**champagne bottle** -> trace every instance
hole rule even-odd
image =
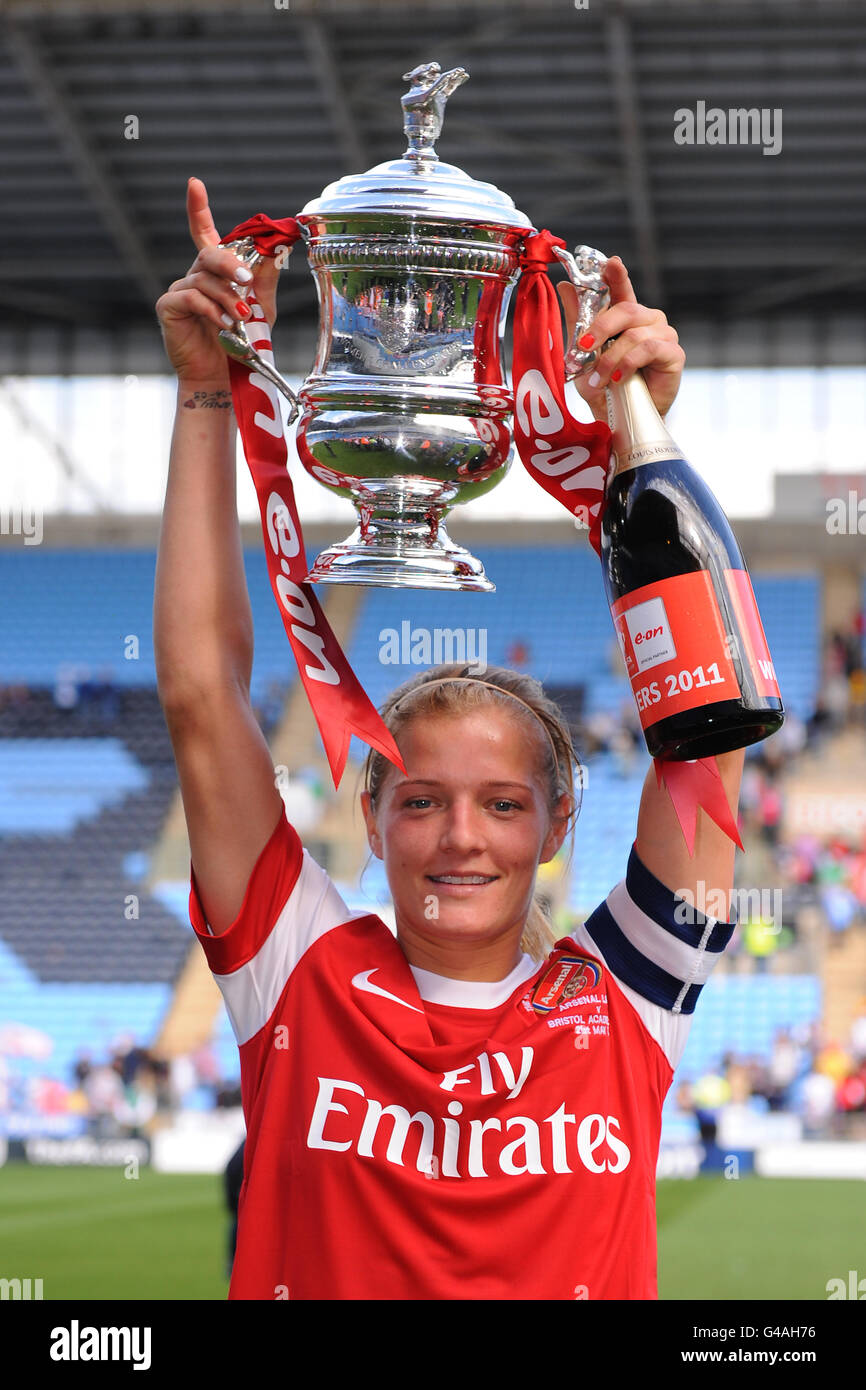
[[[650,754],[662,759],[687,760],[713,756],[760,741],[776,731],[784,721],[784,710],[748,572],[733,532],[715,497],[685,459],[654,406],[641,373],[607,389],[607,399],[615,465],[608,482],[601,537],[604,584]]]

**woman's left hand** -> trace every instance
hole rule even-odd
[[[586,332],[595,340],[582,339],[580,345],[599,349],[608,338],[619,335],[590,371],[574,379],[577,390],[590,406],[596,420],[607,420],[605,388],[618,371],[621,375],[616,380],[626,380],[640,368],[657,410],[664,417],[678,394],[685,357],[676,333],[663,312],[638,303],[625,266],[617,255],[607,260],[602,274],[610,289],[610,306],[596,316]],[[569,280],[557,285],[566,319],[566,344],[570,339],[578,311],[578,290]]]

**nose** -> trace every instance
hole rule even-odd
[[[448,807],[440,841],[442,849],[464,854],[469,852],[482,850],[486,843],[483,829],[481,813],[470,798],[457,797]]]

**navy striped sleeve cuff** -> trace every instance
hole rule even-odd
[[[737,922],[719,922],[664,886],[644,865],[632,847],[625,878],[587,920],[585,926],[615,978],[659,1006],[674,1013],[691,1014],[704,984],[732,936]]]

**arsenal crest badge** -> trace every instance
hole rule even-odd
[[[602,969],[598,963],[586,957],[569,954],[560,956],[545,973],[533,990],[530,999],[531,1006],[538,1014],[546,1014],[581,994],[596,988],[601,981]]]

